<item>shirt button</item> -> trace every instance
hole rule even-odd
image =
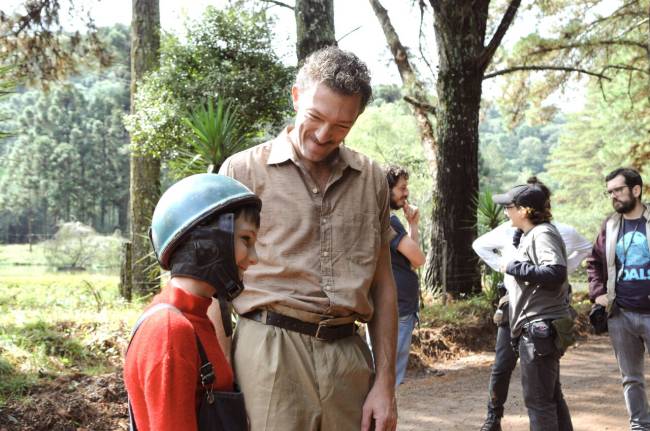
[[[318,190],[315,186],[312,190],[312,191],[314,194],[318,194]]]
[[[325,285],[324,288],[324,290],[330,290],[330,286],[329,285]]]
[[[325,219],[324,217],[322,220],[322,223],[326,223],[327,221],[326,217]]]
[[[323,256],[327,257],[329,254],[327,251],[325,251],[321,254],[323,254]]]

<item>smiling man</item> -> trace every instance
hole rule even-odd
[[[592,256],[588,259],[589,293],[591,300],[607,308],[609,333],[621,373],[625,400],[629,415],[631,430],[650,430],[650,413],[645,386],[644,367],[645,346],[650,345],[650,245],[650,211],[642,202],[642,178],[635,169],[620,168],[611,172],[606,178],[606,196],[611,199],[615,213],[606,220],[592,250]]]
[[[244,394],[252,431],[273,430],[317,431],[395,430],[396,412],[394,392],[397,313],[395,286],[391,269],[389,243],[394,234],[389,223],[389,190],[383,171],[375,162],[341,145],[371,97],[370,77],[367,68],[354,54],[331,47],[315,52],[306,60],[291,91],[296,116],[294,123],[273,140],[232,156],[223,165],[220,172],[238,179],[258,194],[264,203],[258,242],[259,265],[245,274],[246,290],[233,305],[241,316],[233,340],[235,374]],[[374,368],[368,347],[356,333],[356,321],[369,322],[375,361]]]

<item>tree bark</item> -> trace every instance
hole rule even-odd
[[[148,230],[153,212],[160,195],[160,160],[151,156],[132,153],[130,160],[130,206],[132,254],[132,287],[135,294],[141,296],[157,291],[159,287],[158,276],[159,272],[157,263],[152,251],[148,236]],[[160,21],[159,0],[132,0],[131,55],[131,112],[135,109],[134,99],[139,82],[147,72],[154,70],[159,67],[160,49]]]
[[[297,41],[296,46],[299,65],[302,65],[306,57],[313,52],[326,46],[337,45],[335,34],[333,0],[296,0],[294,9],[297,34]]]
[[[432,123],[429,117],[427,107],[428,103],[425,88],[418,78],[409,60],[408,51],[402,44],[391,22],[387,11],[381,4],[379,0],[369,0],[371,5],[384,33],[386,40],[398,69],[405,90],[406,96],[414,99],[410,104],[418,126],[421,142],[428,165],[430,174],[435,178],[437,169],[436,162],[436,154],[438,150],[436,140]],[[432,193],[436,193],[435,184]]]
[[[439,69],[437,84],[438,103],[437,110],[437,137],[438,145],[436,182],[438,191],[433,197],[431,248],[425,281],[429,287],[442,287],[453,296],[462,296],[477,293],[481,290],[478,262],[471,245],[476,237],[476,199],[478,195],[478,150],[479,138],[478,129],[483,75],[504,35],[511,23],[519,5],[519,0],[512,0],[491,41],[485,45],[489,0],[429,0],[434,12],[434,28],[438,47]]]

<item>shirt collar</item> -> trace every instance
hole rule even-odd
[[[297,163],[299,159],[297,154],[288,136],[293,127],[288,125],[272,143],[269,155],[267,161],[267,165],[280,164],[290,160],[295,163]],[[344,144],[339,147],[339,158],[342,170],[349,166],[351,168],[358,171],[362,170],[361,164],[358,155],[353,151],[348,149]]]

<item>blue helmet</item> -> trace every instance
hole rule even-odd
[[[201,224],[215,214],[233,212],[240,206],[251,205],[261,209],[261,200],[244,185],[230,177],[221,175],[204,173],[190,176],[179,181],[166,190],[160,199],[154,211],[150,231],[150,237],[157,259],[164,270],[170,269],[170,257],[172,253],[194,227]]]

